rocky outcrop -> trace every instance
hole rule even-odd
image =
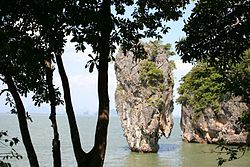
[[[158,141],[162,135],[169,138],[173,124],[172,114],[173,108],[173,82],[172,69],[171,65],[167,59],[167,55],[163,53],[159,53],[156,55],[149,57],[145,60],[135,60],[133,55],[130,51],[125,55],[120,51],[116,57],[115,68],[117,80],[117,89],[115,95],[116,107],[124,133],[130,149],[136,152],[157,152],[159,148]]]
[[[221,139],[229,144],[243,144],[250,143],[250,138],[248,133],[244,129],[240,127],[238,121],[240,116],[241,117],[243,112],[245,112],[249,109],[246,103],[242,102],[240,97],[235,97],[225,102],[221,103],[220,110],[217,112],[212,111],[211,108],[207,108],[198,114],[194,112],[191,106],[182,105],[182,114],[180,123],[182,131],[182,136],[183,140],[188,142],[209,143],[213,143],[217,144]]]

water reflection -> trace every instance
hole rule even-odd
[[[161,161],[165,166],[172,167],[182,166],[182,163],[180,151],[180,145],[176,143],[174,144],[161,144],[160,147],[161,148],[158,153]],[[167,139],[166,141],[168,141]]]
[[[177,144],[161,144],[160,147],[160,149],[158,153],[136,153],[130,152],[126,157],[124,160],[124,165],[123,163],[122,167],[164,167],[181,166],[181,162],[178,155],[179,155],[179,149]],[[174,153],[176,156],[173,157]]]
[[[217,167],[217,162],[218,154],[214,153],[216,145],[212,145],[198,144],[182,142],[178,144],[161,144],[159,152],[155,154],[154,153],[150,154],[136,153],[129,152],[123,159],[123,164],[118,166],[125,167]],[[249,167],[250,163],[250,152],[248,151],[243,158],[229,162],[223,164],[223,167]]]
[[[178,145],[176,144],[160,144],[159,154],[160,153],[162,153],[170,151],[175,151],[178,147]]]
[[[157,166],[161,165],[159,163],[159,159],[158,154],[152,153],[142,154],[144,153],[129,153],[131,154],[127,155],[126,159],[125,159],[123,167],[144,167],[148,166],[149,167]]]

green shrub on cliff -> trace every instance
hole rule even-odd
[[[153,40],[155,41],[150,41],[147,43],[145,45],[146,50],[150,60],[155,61],[155,58],[160,54],[164,54],[168,59],[171,56],[175,55],[175,52],[171,51],[171,44],[168,43],[164,44],[163,45],[162,41],[158,40]]]
[[[198,63],[187,75],[182,78],[182,83],[180,87],[178,88],[178,92],[181,96],[177,99],[177,103],[179,103],[183,105],[187,105],[186,104],[190,106],[197,112],[201,111],[207,107],[211,107],[214,111],[218,111],[220,102],[221,101],[222,91],[224,84],[221,80],[223,76],[221,74],[217,73],[214,67],[208,67],[206,64],[202,63]]]
[[[182,82],[179,88],[178,87],[178,92],[180,95],[176,102],[183,105],[187,105],[193,108],[194,111],[198,112],[210,106],[215,112],[219,110],[219,106],[222,101],[225,100],[226,94],[230,94],[234,96],[241,96],[243,100],[249,104],[250,90],[249,84],[250,82],[250,50],[247,50],[244,55],[245,55],[242,62],[234,66],[232,66],[230,70],[227,70],[222,73],[218,72],[215,67],[208,66],[207,63],[203,63],[199,62],[187,75],[182,78]]]
[[[151,86],[155,87],[157,86],[161,86],[163,84],[164,80],[163,71],[161,69],[157,68],[156,64],[152,61],[146,59],[141,61],[139,71],[139,79],[142,85],[146,87]]]

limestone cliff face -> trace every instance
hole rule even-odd
[[[115,95],[116,107],[124,133],[131,151],[140,152],[157,152],[159,148],[158,141],[162,135],[169,138],[173,125],[172,113],[173,109],[173,83],[172,68],[165,54],[158,54],[149,60],[134,60],[131,51],[125,56],[120,51],[116,57],[115,68],[118,86]],[[156,68],[151,71],[146,71],[149,69],[142,69],[142,66],[153,66],[154,63]]]
[[[226,102],[222,103],[219,112],[215,112],[208,108],[207,108],[199,115],[192,110],[191,106],[182,106],[182,114],[180,123],[182,131],[182,136],[183,140],[190,142],[207,143],[218,143],[219,140],[223,140],[230,144],[242,144],[249,143],[250,138],[248,133],[244,129],[240,128],[239,124],[237,124],[238,118],[242,116],[242,112],[247,111],[248,109],[247,105],[240,100],[242,99],[238,97],[236,98],[232,98]]]

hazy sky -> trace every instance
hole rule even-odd
[[[87,54],[92,52],[89,46],[84,54],[80,52],[76,54],[73,43],[67,43],[63,57],[65,68],[69,79],[71,90],[72,99],[75,111],[79,114],[94,114],[98,111],[97,80],[97,72],[95,69],[93,73],[89,73],[87,69],[83,68],[88,60],[89,60]],[[175,42],[185,35],[182,30],[184,24],[183,20],[190,14],[190,11],[193,7],[193,3],[187,7],[186,15],[177,22],[172,22],[168,24],[171,28],[168,34],[163,37],[163,43],[171,43],[174,51]],[[174,91],[175,99],[177,96],[176,89],[179,85],[179,80],[191,69],[192,65],[182,63],[178,55],[171,57],[175,61],[177,69],[174,72],[175,82]],[[116,78],[114,70],[114,63],[109,63],[109,84],[110,106],[111,109],[115,109],[114,95],[116,87]],[[40,108],[34,107],[30,97],[25,99],[24,100],[25,106],[29,112],[49,112],[49,105],[42,105]],[[5,103],[5,95],[3,94],[0,98],[0,112],[9,112],[10,108],[4,105]],[[55,76],[54,80],[56,85],[57,86],[61,87],[60,82],[60,78],[57,71],[55,71]],[[175,105],[174,116],[180,116],[180,106]],[[64,114],[64,106],[58,107],[58,113]],[[0,89],[4,86],[0,85]]]

